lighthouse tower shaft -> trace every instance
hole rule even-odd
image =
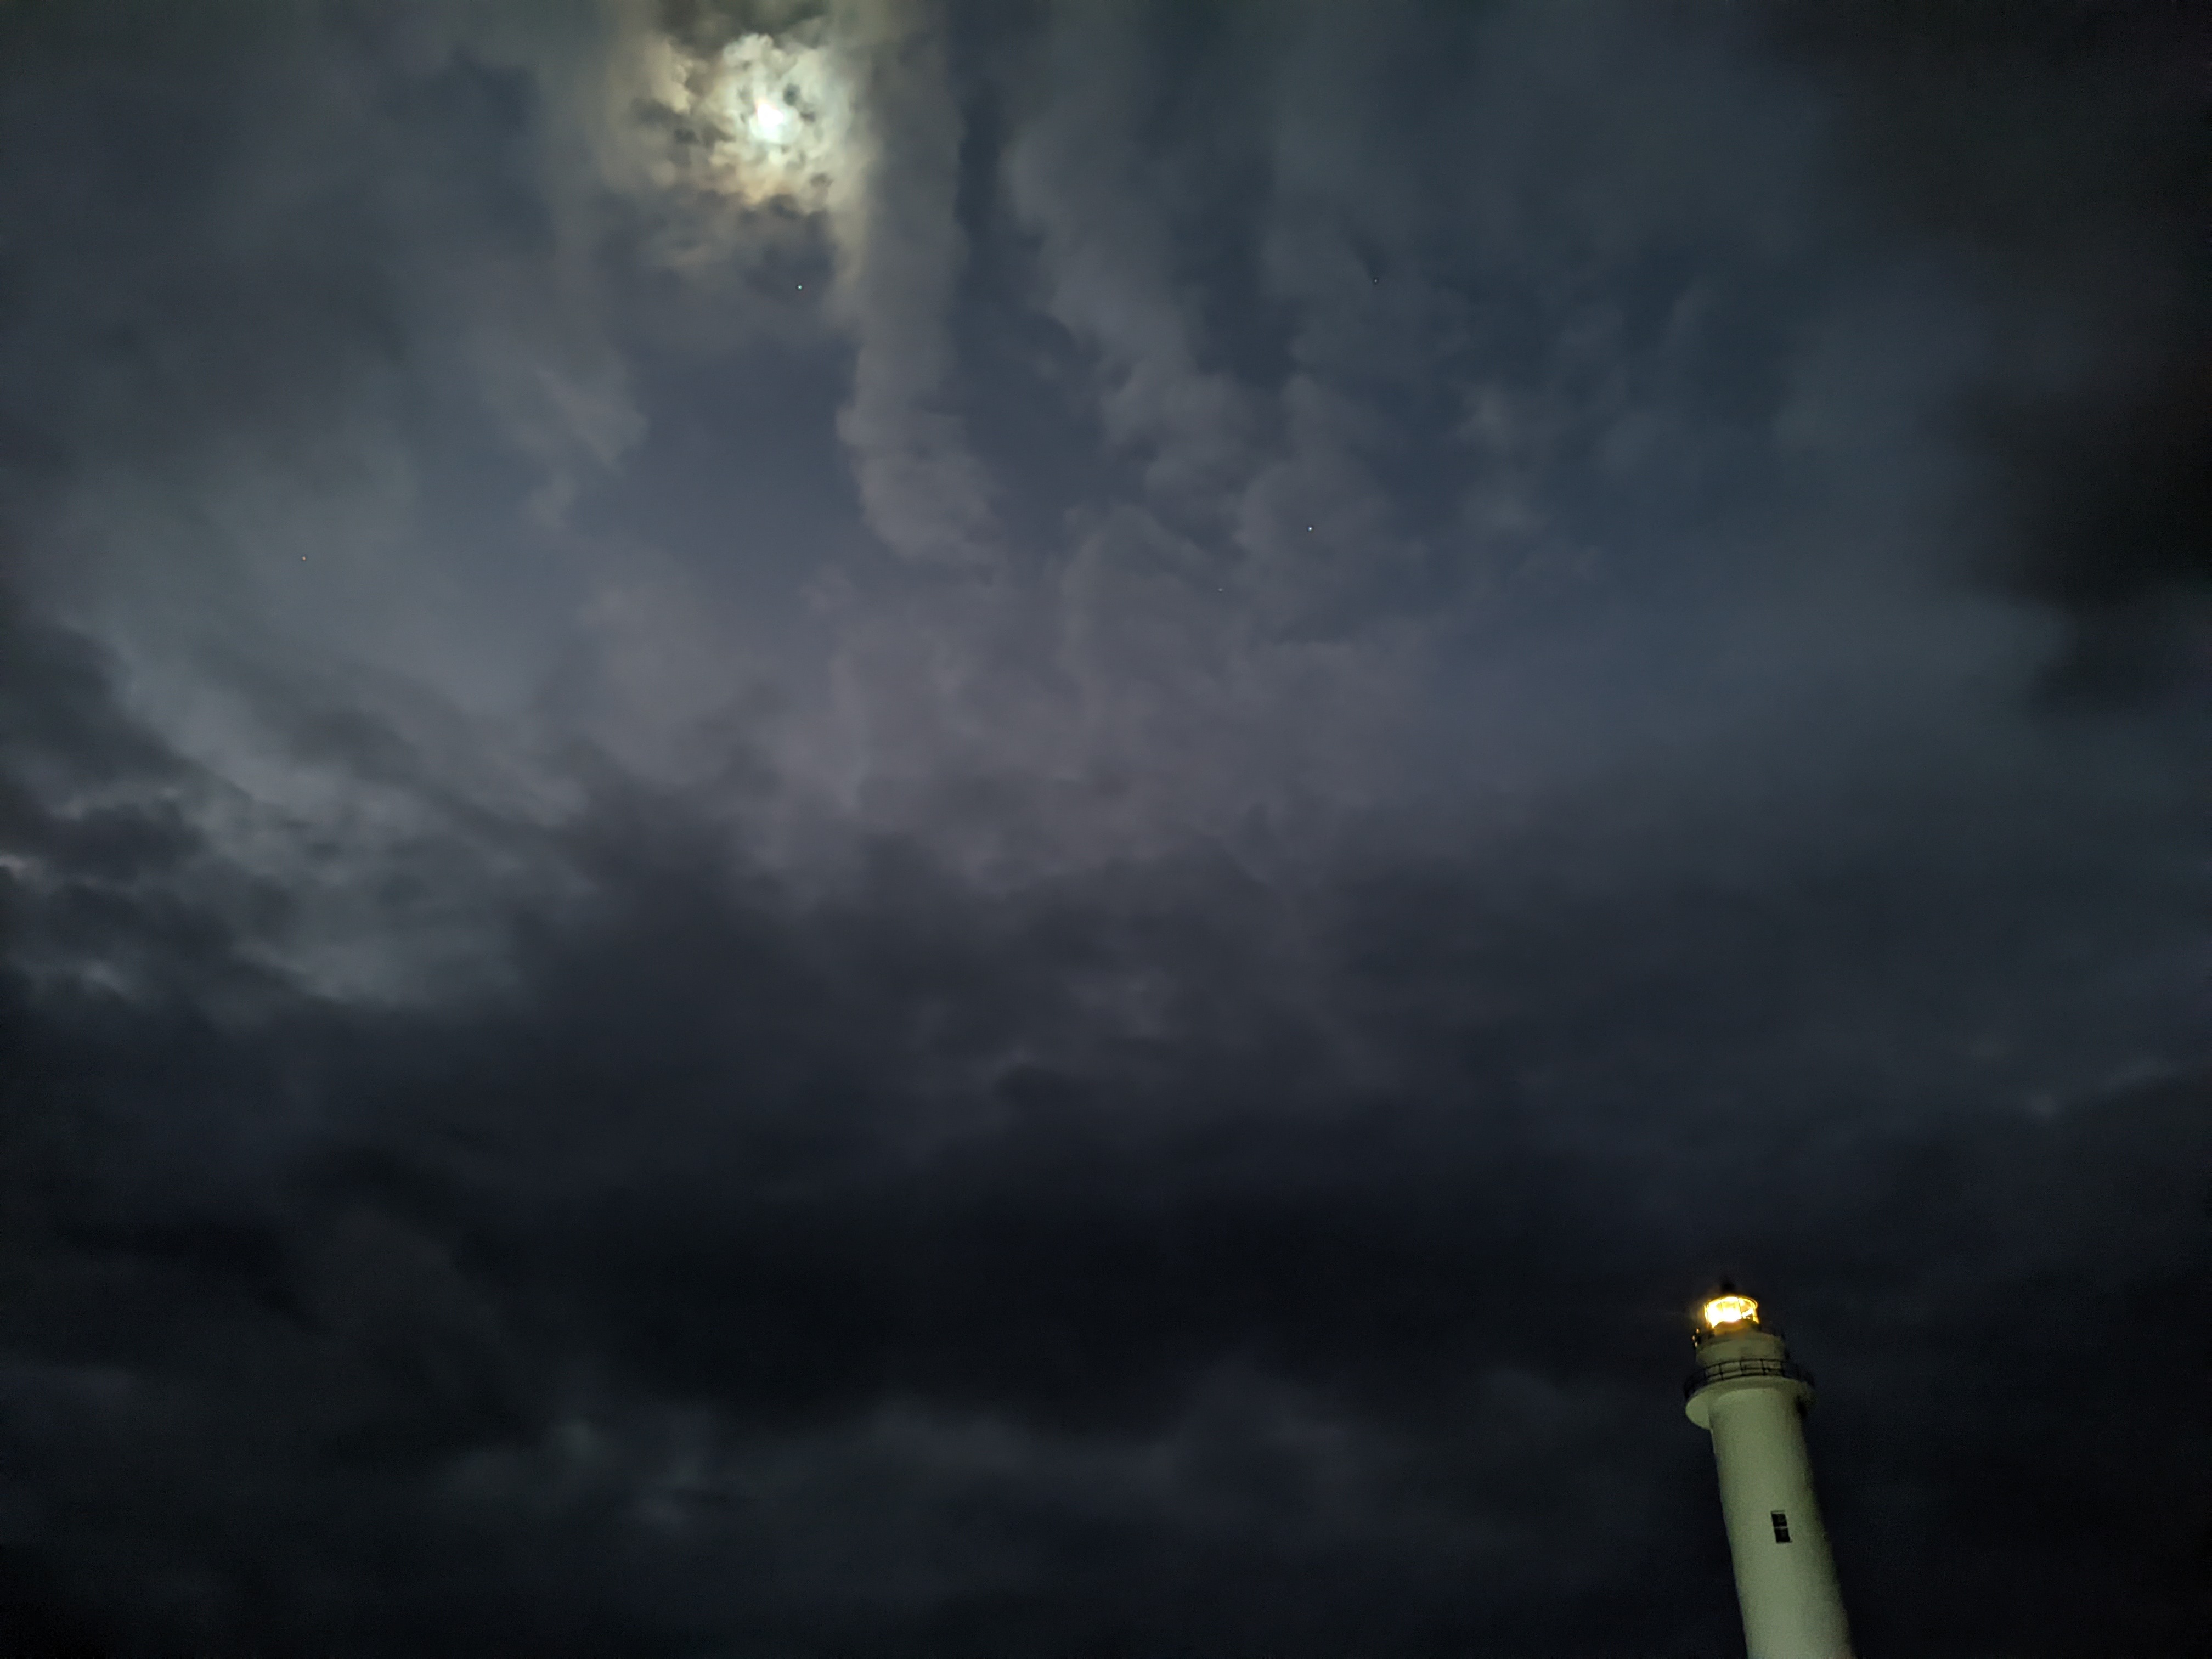
[[[1849,1634],[1826,1534],[1815,1501],[1801,1419],[1812,1400],[1811,1376],[1790,1361],[1780,1336],[1759,1326],[1755,1302],[1733,1295],[1709,1301],[1698,1344],[1699,1369],[1686,1386],[1688,1416],[1711,1434],[1749,1659],[1852,1659]]]

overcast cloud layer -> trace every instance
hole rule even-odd
[[[1680,1413],[1687,1302],[1721,1273],[1765,1296],[1825,1385],[1809,1433],[1861,1650],[1890,1656],[2203,1654],[2212,1057],[2204,1017],[2212,364],[2203,34],[2129,5],[793,3],[16,4],[0,32],[0,1651],[112,1655],[1717,1656],[1741,1651],[1707,1442]]]

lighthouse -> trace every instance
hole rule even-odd
[[[1762,1322],[1759,1304],[1725,1284],[1699,1308],[1694,1340],[1699,1367],[1685,1383],[1687,1416],[1711,1436],[1749,1659],[1851,1659],[1848,1631],[1827,1539],[1815,1502],[1801,1419],[1814,1399],[1812,1375],[1791,1360],[1780,1333]]]

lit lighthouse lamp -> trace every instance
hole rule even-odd
[[[1762,1322],[1759,1303],[1723,1283],[1699,1308],[1695,1336],[1698,1368],[1685,1386],[1687,1415],[1711,1434],[1749,1659],[1851,1659],[1849,1635],[1828,1542],[1814,1499],[1801,1419],[1813,1400],[1813,1376],[1790,1359],[1780,1334]]]

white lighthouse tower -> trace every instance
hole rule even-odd
[[[1702,1305],[1695,1340],[1699,1368],[1686,1383],[1687,1415],[1711,1435],[1749,1659],[1851,1659],[1847,1626],[1827,1539],[1815,1502],[1801,1419],[1813,1400],[1812,1376],[1790,1360],[1781,1334],[1762,1324],[1758,1303],[1725,1284]]]

